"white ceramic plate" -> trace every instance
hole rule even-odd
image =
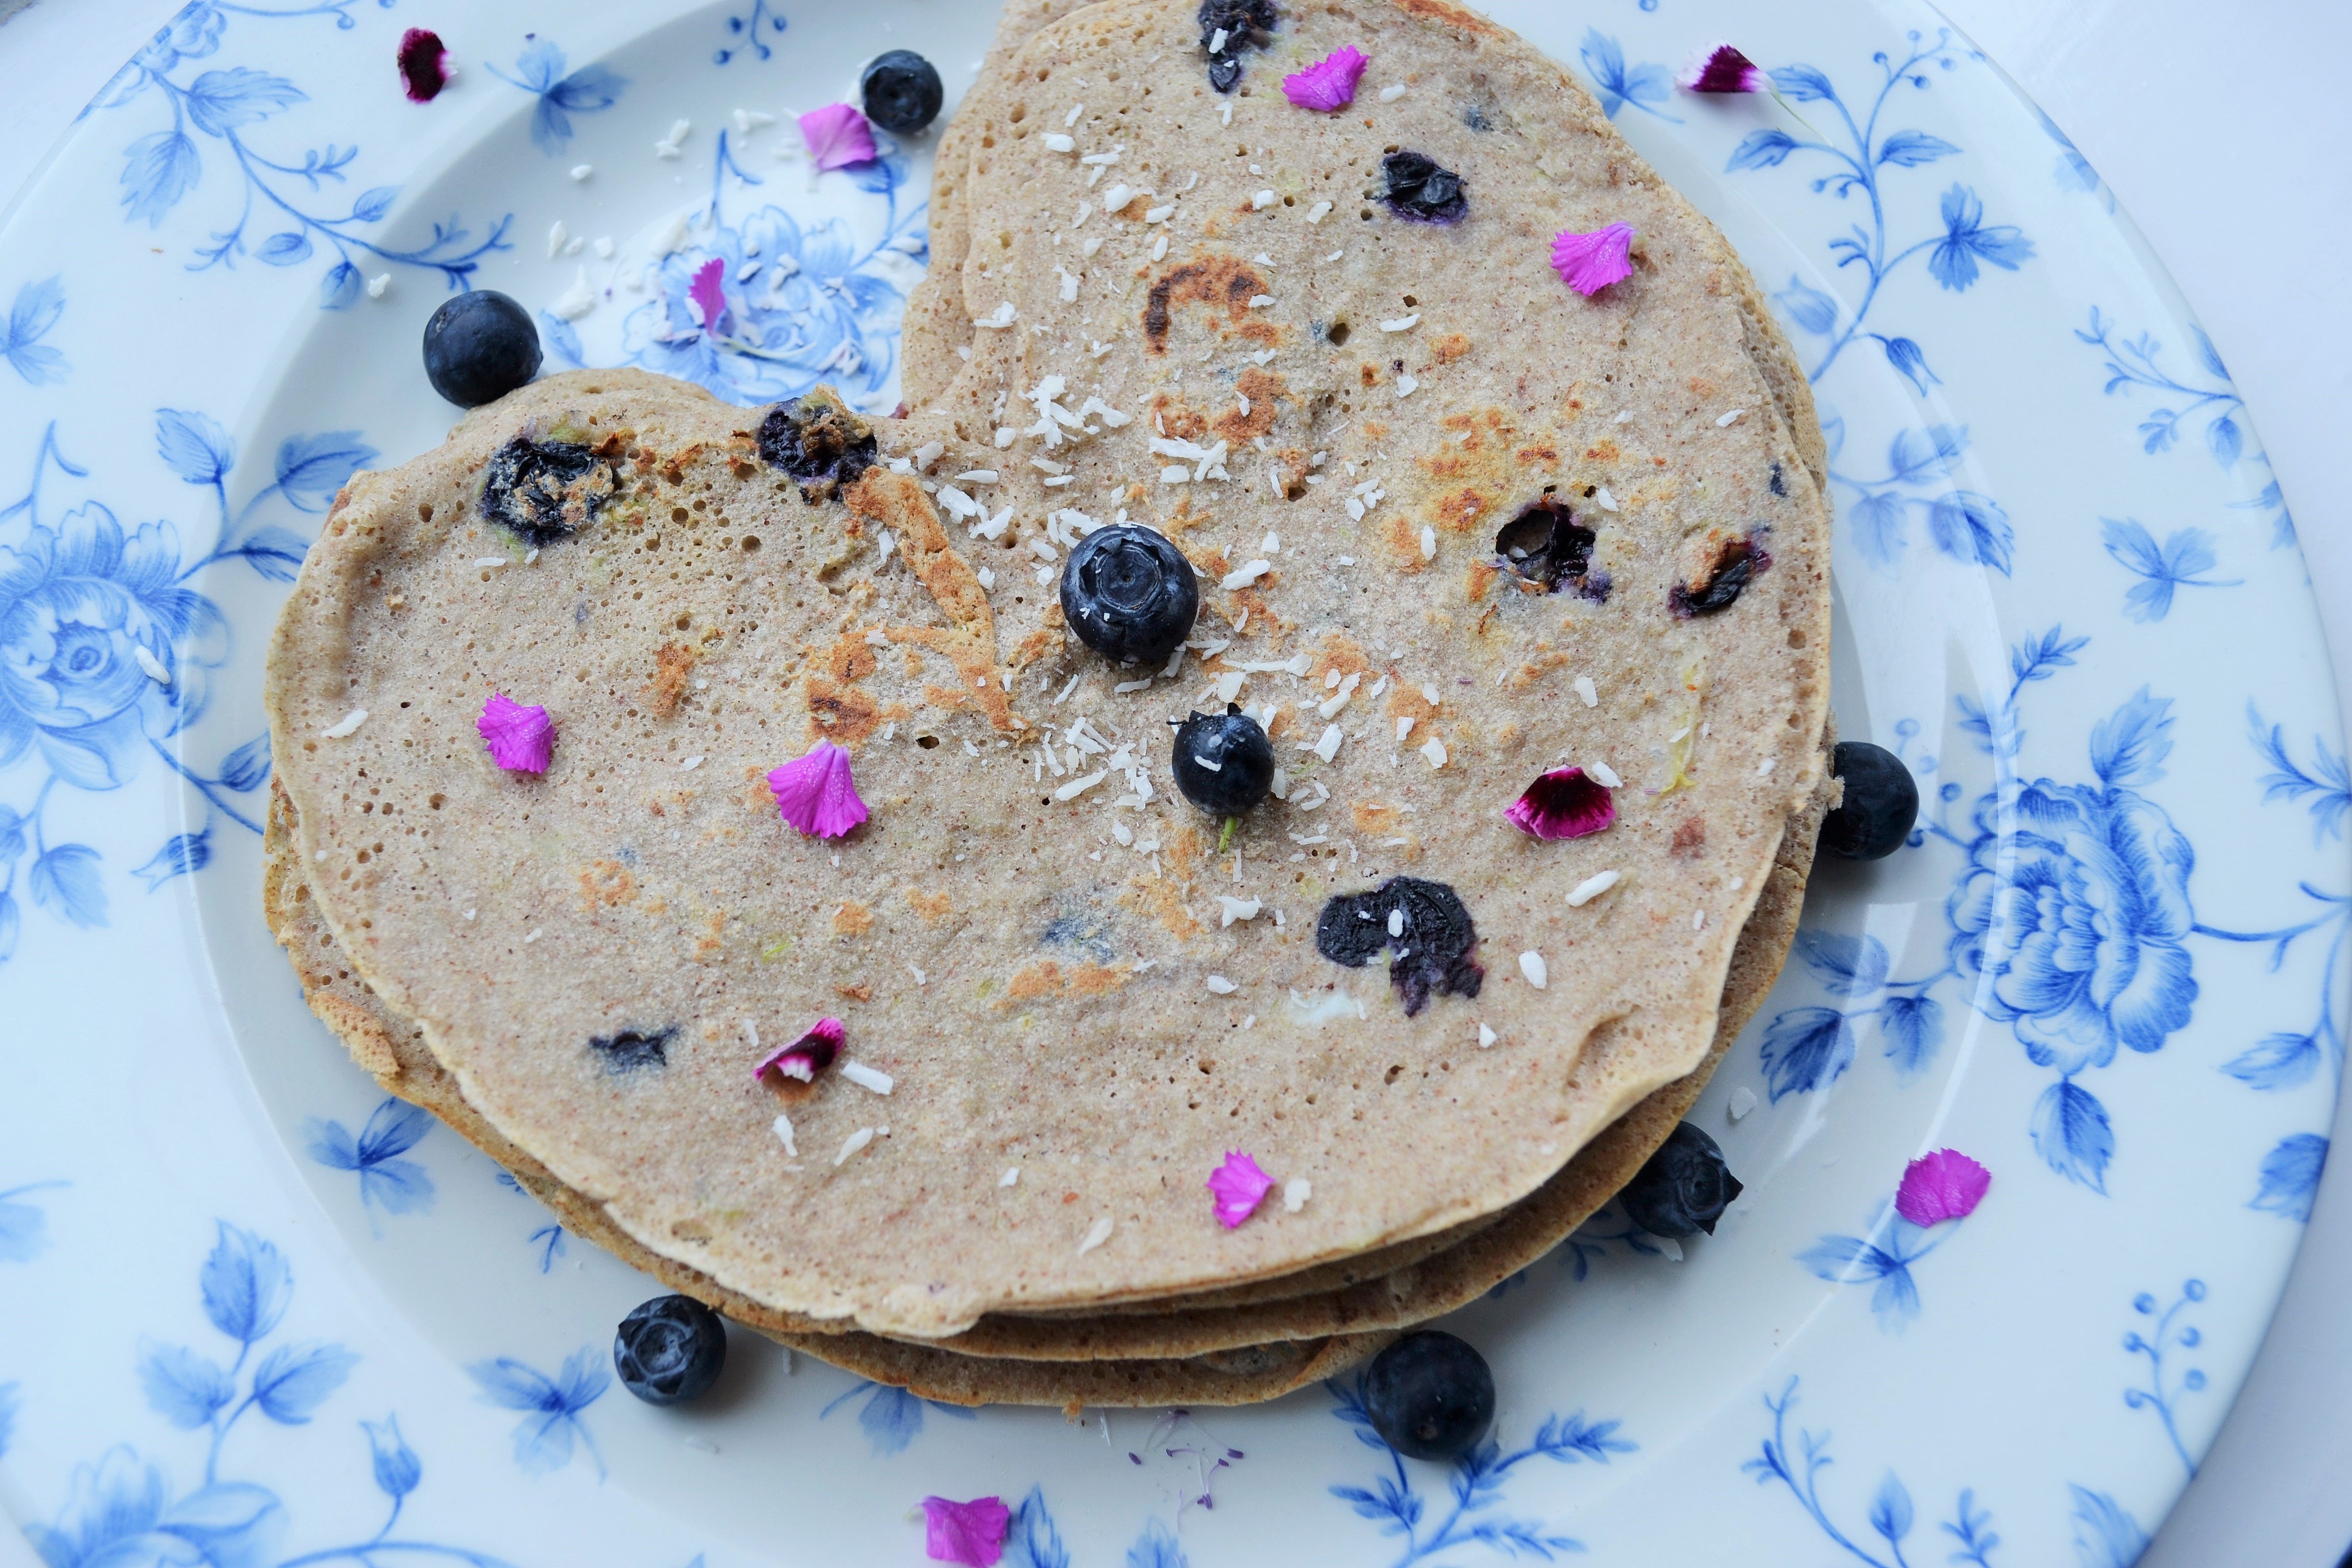
[[[1732,235],[1811,364],[1837,459],[1838,705],[1843,731],[1900,749],[1931,801],[1916,847],[1875,868],[1821,869],[1799,959],[1696,1110],[1748,1185],[1719,1233],[1671,1257],[1610,1214],[1453,1325],[1490,1355],[1502,1389],[1496,1447],[1449,1473],[1361,1442],[1343,1388],[1199,1417],[940,1409],[738,1338],[721,1390],[688,1412],[639,1405],[607,1377],[612,1324],[650,1285],[561,1231],[457,1138],[380,1096],[308,1014],[257,912],[266,763],[257,659],[284,584],[341,479],[432,446],[451,418],[418,374],[418,327],[458,279],[551,307],[582,278],[604,296],[569,327],[543,317],[552,363],[634,361],[759,402],[831,378],[877,409],[897,403],[897,311],[922,258],[929,141],[911,141],[862,178],[778,160],[794,111],[839,98],[878,48],[920,47],[961,90],[993,23],[982,5],[528,3],[435,16],[387,0],[198,0],[94,102],[0,230],[0,1500],[52,1566],[919,1563],[920,1497],[998,1494],[1019,1508],[1013,1564],[1447,1563],[1586,1552],[1623,1563],[2126,1564],[2193,1471],[2258,1343],[2301,1232],[2341,1070],[2348,784],[2309,591],[2279,496],[2227,374],[2092,169],[1923,5],[1508,0],[1499,15],[1585,75],[1629,137]],[[1992,1170],[1975,1215],[1923,1233],[1887,1213],[1907,1160],[1950,1145]],[[1719,36],[1778,69],[1780,98],[1696,99],[1670,88],[1668,66]],[[392,60],[404,25],[439,26],[463,75],[431,106],[403,100]],[[685,277],[717,253],[751,356],[706,344],[683,304]],[[681,216],[683,246],[635,291],[625,281]]]

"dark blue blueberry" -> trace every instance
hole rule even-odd
[[[877,441],[870,426],[827,389],[821,386],[806,395],[774,405],[763,418],[757,434],[757,445],[763,460],[800,481],[803,498],[811,501],[837,494],[841,486],[853,483],[877,461]]]
[[[1216,816],[1235,816],[1247,813],[1266,796],[1272,787],[1275,762],[1271,742],[1256,720],[1243,715],[1237,705],[1229,703],[1225,715],[1192,714],[1177,728],[1171,767],[1180,791],[1198,806]]]
[[[719,1315],[705,1304],[683,1294],[654,1298],[633,1310],[619,1324],[614,1349],[614,1367],[626,1389],[642,1400],[660,1406],[695,1400],[709,1391],[720,1373],[726,1356],[726,1330]]]
[[[898,48],[881,55],[866,68],[861,79],[862,105],[868,121],[899,135],[919,133],[932,123],[943,105],[943,85],[938,71],[927,58],[912,51]]]
[[[436,391],[448,401],[468,408],[488,404],[530,383],[539,371],[542,358],[540,339],[529,311],[508,295],[477,289],[446,300],[428,320],[422,341],[426,374]]]
[[[650,1067],[667,1067],[667,1046],[678,1030],[675,1026],[650,1031],[625,1029],[611,1036],[592,1037],[588,1044],[609,1073],[625,1074]]]
[[[1844,784],[1844,801],[1823,818],[1819,839],[1819,851],[1845,858],[1874,861],[1891,855],[1905,843],[1916,824],[1919,803],[1918,788],[1907,767],[1893,753],[1870,742],[1841,742],[1833,749],[1832,772]]]
[[[1244,71],[1238,54],[1244,47],[1263,46],[1264,35],[1272,33],[1279,24],[1275,0],[1202,0],[1197,14],[1202,48],[1209,53],[1209,80],[1213,89],[1222,95],[1233,92]]]
[[[1742,1192],[1742,1184],[1731,1174],[1717,1142],[1702,1130],[1686,1121],[1680,1123],[1617,1196],[1633,1224],[1653,1236],[1682,1237],[1702,1231],[1711,1235],[1727,1206]]]
[[[1449,1462],[1471,1451],[1485,1438],[1492,1424],[1496,1401],[1495,1381],[1485,1357],[1461,1339],[1441,1331],[1420,1331],[1404,1335],[1373,1358],[1361,1383],[1364,1411],[1376,1432],[1397,1453],[1414,1458]]]
[[[1199,591],[1192,566],[1168,539],[1151,529],[1135,524],[1118,524],[1091,532],[1070,552],[1058,592],[1066,624],[1086,646],[1110,659],[1157,662],[1167,658],[1191,632],[1199,607]]]
[[[1745,538],[1724,541],[1704,574],[1690,584],[1676,584],[1669,590],[1669,609],[1677,619],[1716,615],[1734,605],[1753,576],[1769,568],[1772,557],[1761,545],[1759,530]]]
[[[1365,967],[1385,949],[1396,950],[1389,976],[1409,1016],[1418,1016],[1433,994],[1475,998],[1481,991],[1485,971],[1473,956],[1477,941],[1474,921],[1458,894],[1444,883],[1398,876],[1369,892],[1332,897],[1319,914],[1316,933],[1317,949],[1325,958],[1349,967]]]
[[[1495,538],[1497,563],[1516,576],[1550,594],[1573,585],[1593,596],[1591,583],[1588,581],[1591,553],[1598,539],[1594,531],[1575,522],[1568,504],[1548,494],[1503,526]],[[1597,596],[1604,601],[1607,595],[1606,575],[1601,574]]]
[[[1399,216],[1422,221],[1453,223],[1466,216],[1467,205],[1465,183],[1456,173],[1444,169],[1424,154],[1409,150],[1388,153],[1381,163],[1386,184],[1380,195]]]
[[[539,441],[519,436],[499,448],[486,466],[479,505],[484,517],[532,547],[542,548],[569,540],[598,515],[618,488],[611,465],[592,447],[577,442]]]

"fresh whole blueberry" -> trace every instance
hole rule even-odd
[[[943,85],[938,71],[927,58],[910,50],[899,49],[884,53],[868,65],[861,78],[861,94],[864,111],[870,121],[898,134],[915,134],[930,126],[943,105]]]
[[[1440,1331],[1420,1331],[1404,1335],[1372,1359],[1362,1382],[1362,1405],[1374,1431],[1396,1452],[1411,1458],[1454,1461],[1475,1447],[1488,1433],[1495,1409],[1496,1389],[1485,1357],[1460,1338]]]
[[[614,1354],[615,1368],[627,1390],[646,1403],[667,1405],[698,1399],[714,1384],[725,1363],[726,1339],[722,1318],[707,1305],[689,1297],[673,1294],[650,1300],[632,1310],[618,1326]]]
[[[539,371],[542,355],[539,336],[529,311],[509,296],[491,290],[475,289],[446,300],[428,320],[422,338],[425,371],[435,390],[448,401],[467,408],[488,404],[530,383]]]
[[[1276,764],[1271,742],[1257,721],[1243,714],[1237,705],[1229,703],[1223,715],[1192,714],[1177,728],[1171,767],[1180,791],[1197,805],[1217,816],[1238,816],[1253,809],[1270,792]]]
[[[1091,532],[1070,552],[1058,592],[1066,623],[1086,646],[1111,659],[1158,662],[1171,655],[1191,632],[1199,606],[1199,588],[1191,564],[1165,536],[1139,524],[1118,524]]]
[[[1617,1196],[1633,1224],[1652,1235],[1676,1238],[1702,1231],[1711,1235],[1726,1208],[1742,1192],[1742,1185],[1730,1173],[1716,1141],[1702,1130],[1686,1121],[1681,1122]]]
[[[1818,844],[1822,852],[1849,859],[1874,860],[1888,857],[1905,844],[1916,823],[1919,803],[1917,785],[1906,766],[1889,751],[1869,742],[1840,742],[1833,749],[1832,770],[1845,786],[1843,802],[1823,818]]]

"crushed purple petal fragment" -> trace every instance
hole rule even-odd
[[[492,693],[476,724],[496,766],[508,771],[543,774],[551,764],[555,729],[544,707],[520,705],[502,693]]]
[[[754,1070],[755,1081],[771,1081],[772,1074],[779,1088],[786,1079],[803,1084],[811,1082],[837,1058],[845,1037],[845,1026],[840,1019],[823,1017],[792,1043],[778,1049],[761,1061]]]
[[[437,34],[425,28],[410,27],[403,33],[396,52],[396,63],[406,97],[415,103],[429,102],[441,92],[454,75],[444,43]]]
[[[1991,1178],[1989,1169],[1972,1158],[1953,1149],[1941,1149],[1912,1162],[1906,1169],[1895,1200],[1895,1209],[1906,1220],[1924,1228],[1947,1221],[1964,1218],[1975,1211],[1988,1192]]]
[[[798,122],[817,171],[825,172],[874,162],[878,155],[869,122],[860,110],[848,103],[832,103],[799,116]]]
[[[1205,1184],[1213,1199],[1217,1220],[1228,1230],[1239,1226],[1255,1213],[1276,1183],[1248,1153],[1229,1150],[1223,1163],[1210,1174]]]
[[[926,1518],[926,1552],[930,1560],[977,1568],[992,1568],[1001,1561],[1011,1521],[1011,1510],[999,1497],[990,1496],[960,1502],[936,1496],[927,1496],[921,1500]]]
[[[1678,86],[1688,91],[1719,94],[1751,93],[1768,90],[1770,83],[1764,71],[1737,47],[1724,41],[1696,50],[1675,79]]]
[[[1561,232],[1553,240],[1551,264],[1570,286],[1587,297],[1633,274],[1629,247],[1636,231],[1625,223],[1612,223],[1591,233]]]
[[[1549,772],[1538,777],[1504,813],[1507,821],[1533,837],[1548,840],[1577,838],[1604,831],[1615,823],[1616,814],[1612,793],[1580,768],[1572,766]]]
[[[848,751],[829,741],[820,741],[806,755],[771,771],[766,777],[783,819],[804,836],[824,838],[841,837],[868,819],[869,812],[856,790]]]
[[[1283,90],[1292,105],[1322,112],[1332,112],[1348,107],[1354,100],[1357,87],[1369,63],[1369,57],[1349,45],[1298,71],[1283,78]]]

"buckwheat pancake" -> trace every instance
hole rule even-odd
[[[1214,1322],[1206,1298],[1180,1298],[1159,1309],[1117,1309],[1065,1323],[1008,1315],[985,1319],[967,1334],[923,1347],[795,1322],[724,1290],[693,1269],[647,1252],[495,1131],[464,1100],[411,1022],[394,1017],[341,959],[319,915],[293,847],[292,805],[275,785],[265,840],[265,910],[274,933],[289,952],[309,1003],[386,1090],[427,1109],[502,1165],[576,1233],[787,1345],[857,1373],[958,1403],[1225,1405],[1257,1402],[1339,1372],[1381,1342],[1371,1323],[1330,1339],[1235,1356],[1228,1325]],[[1489,1233],[1454,1246],[1426,1263],[1404,1262],[1387,1281],[1383,1329],[1402,1329],[1471,1300],[1549,1251],[1625,1181],[1680,1120],[1772,984],[1794,933],[1818,821],[1836,785],[1826,778],[1801,821],[1792,825],[1772,879],[1736,950],[1715,1046],[1702,1069],[1656,1092],[1580,1153],[1559,1175],[1500,1215]],[[1285,1307],[1286,1327],[1354,1319],[1343,1289],[1334,1289],[1318,1320],[1307,1302]],[[1068,1366],[1089,1352],[1124,1358],[1105,1371]],[[993,1336],[1003,1345],[990,1356],[966,1350]]]

